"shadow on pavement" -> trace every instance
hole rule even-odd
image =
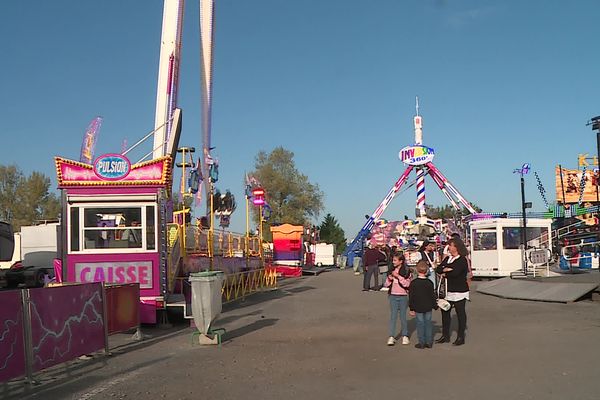
[[[62,398],[66,392],[70,393],[74,393],[91,388],[98,383],[118,376],[122,376],[145,367],[153,365],[158,362],[166,360],[171,357],[161,357],[141,363],[133,365],[126,369],[104,377],[100,374],[91,374],[91,372],[97,372],[106,366],[106,357],[102,356],[85,361],[79,360],[61,365],[50,369],[41,374],[33,375],[38,383],[34,385],[27,384],[24,380],[15,381],[1,385],[0,395],[2,399],[10,400],[15,399],[23,399],[27,398],[31,399],[40,398],[47,399]],[[69,384],[69,389],[64,388]]]
[[[226,343],[233,339],[264,328],[269,326],[273,326],[280,319],[272,318],[262,319],[253,322],[245,326],[226,332],[224,339]]]

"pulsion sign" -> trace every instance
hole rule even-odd
[[[94,163],[94,173],[100,178],[108,180],[119,180],[125,178],[129,173],[131,169],[131,163],[125,156],[118,154],[106,154],[97,158]]]
[[[141,289],[145,289],[152,288],[152,261],[134,261],[130,262],[88,263],[75,263],[76,282],[101,282],[121,284],[132,283],[139,283]]]
[[[399,157],[402,162],[406,164],[415,166],[427,164],[433,160],[435,154],[434,149],[426,146],[418,145],[404,147],[399,153]]]

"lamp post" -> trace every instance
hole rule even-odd
[[[527,275],[527,234],[526,213],[526,209],[532,205],[525,202],[525,191],[524,176],[529,172],[530,168],[529,164],[525,162],[522,167],[514,170],[513,173],[520,173],[521,192],[522,214],[523,227],[521,233],[521,238],[523,251],[522,260],[522,269],[525,276]]]
[[[193,168],[193,161],[188,162],[186,159],[186,152],[192,160],[192,155],[195,151],[195,147],[182,147],[177,149],[177,152],[182,154],[182,162],[176,164],[176,166],[182,168],[181,189],[180,187],[181,199],[182,202],[181,207],[181,242],[185,250],[186,236],[186,213],[190,210],[186,210],[185,202],[186,190],[185,180],[186,168]]]
[[[262,188],[256,188],[252,190],[253,202],[254,206],[259,206],[259,253],[261,261],[263,260],[263,214],[262,216],[263,211],[263,207],[265,204],[265,190]]]

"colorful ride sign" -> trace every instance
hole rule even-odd
[[[402,162],[406,164],[414,166],[427,164],[433,160],[435,154],[434,149],[426,146],[418,145],[404,147],[399,153],[399,157]]]
[[[94,172],[99,178],[109,180],[120,180],[126,177],[129,173],[131,169],[131,163],[125,156],[118,154],[107,154],[99,157],[95,160],[93,167]]]
[[[171,176],[171,158],[167,156],[132,165],[125,156],[118,154],[107,154],[98,157],[92,165],[55,156],[55,162],[59,188],[88,186],[164,186],[170,182]]]

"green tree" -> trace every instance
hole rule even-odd
[[[298,171],[293,158],[295,153],[278,146],[269,155],[264,151],[260,151],[255,158],[255,170],[250,173],[253,177],[257,179],[266,192],[266,200],[271,209],[270,223],[287,223],[299,225],[305,225],[312,219],[317,217],[323,208],[323,194],[318,185],[310,182],[307,176]],[[253,207],[253,215],[254,221],[258,222],[258,209]]]
[[[50,192],[50,187],[51,183],[50,178],[38,172],[32,172],[30,176],[25,176],[21,170],[15,165],[5,166],[0,164],[0,219],[10,222],[15,230],[19,230],[21,226],[32,224],[40,220],[52,220],[58,218],[60,211],[60,202],[56,194]]]
[[[429,218],[436,219],[453,219],[454,217],[459,215],[452,205],[446,205],[434,207],[435,206],[425,205],[426,210],[426,214]],[[475,204],[471,203],[472,207],[478,212],[483,211]],[[469,212],[464,209],[461,211],[461,215],[465,215]]]
[[[345,232],[341,227],[335,217],[328,213],[320,225],[319,229],[320,231],[320,240],[326,242],[335,244],[336,254],[340,254],[344,251],[346,244]]]

